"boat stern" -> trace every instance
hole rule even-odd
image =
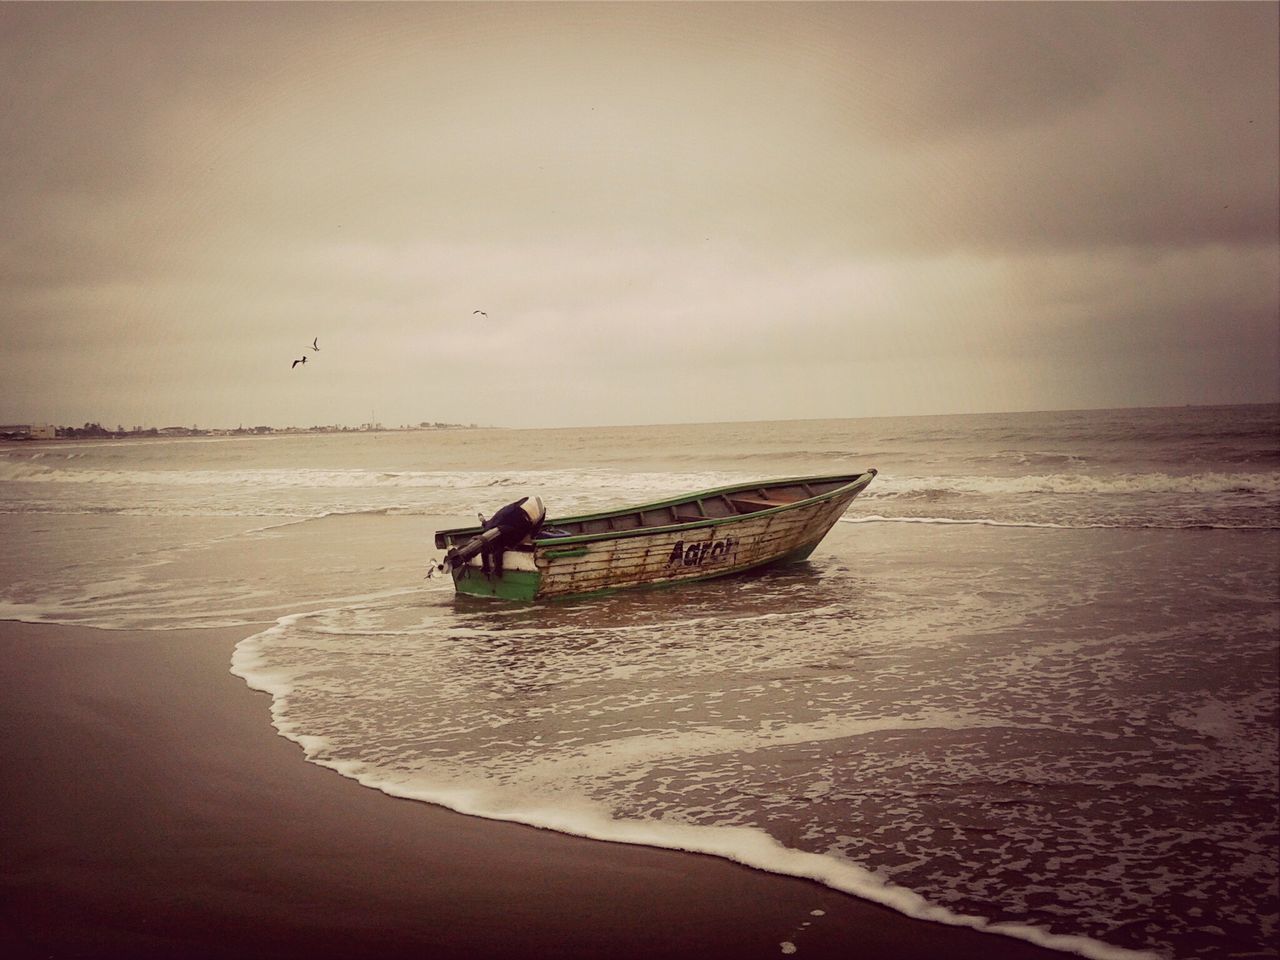
[[[452,573],[456,593],[480,597],[522,601],[530,601],[537,597],[541,585],[542,575],[533,561],[533,554],[525,551],[506,551],[502,575],[486,574],[478,557],[453,569]]]

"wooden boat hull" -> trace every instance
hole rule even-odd
[[[502,576],[485,575],[478,556],[453,570],[455,588],[459,594],[517,600],[535,600],[589,595],[642,586],[663,586],[738,573],[771,564],[806,559],[856,497],[874,479],[874,469],[865,473],[832,477],[794,478],[720,488],[665,501],[598,514],[547,521],[547,530],[569,528],[569,536],[547,536],[541,532],[533,542],[504,552]],[[435,545],[448,548],[476,535],[479,527],[437,532]]]

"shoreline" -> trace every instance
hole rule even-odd
[[[144,632],[0,621],[0,671],[7,693],[0,711],[5,723],[4,891],[0,935],[8,956],[157,957],[406,957],[465,952],[470,957],[734,957],[872,957],[902,960],[943,956],[987,960],[1046,960],[1070,956],[1009,937],[916,920],[811,881],[764,872],[709,855],[592,840],[523,825],[470,817],[423,802],[392,797],[312,763],[270,724],[270,699],[229,672],[232,649],[250,633],[246,627]]]

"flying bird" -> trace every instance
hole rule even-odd
[[[297,366],[299,363],[304,364],[308,361],[305,355],[299,359],[295,359],[291,365],[291,369]]]
[[[485,311],[477,309],[478,310],[473,310],[473,315],[478,314],[482,316],[487,318],[488,315]]]
[[[311,348],[315,351],[319,352],[318,342],[318,338],[313,339],[313,344]]]

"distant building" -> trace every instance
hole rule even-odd
[[[43,440],[56,438],[56,429],[53,425],[45,424],[0,424],[0,440]]]

